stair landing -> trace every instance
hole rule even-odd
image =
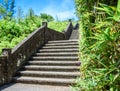
[[[21,83],[23,84],[19,83],[15,83],[17,84],[10,84],[3,86],[5,87],[0,88],[0,91],[70,91],[70,88],[65,86],[57,86],[43,85],[38,85],[34,84],[36,85],[32,84],[25,84]]]

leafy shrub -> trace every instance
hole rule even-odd
[[[95,14],[94,13],[88,12],[84,13],[80,22],[81,30],[81,42],[80,47],[81,51],[80,53],[80,57],[82,61],[81,72],[81,77],[76,80],[77,82],[77,84],[71,89],[74,91],[119,91],[120,89],[120,85],[119,87],[120,81],[120,45],[119,47],[120,39],[120,21],[119,23],[120,15],[120,10],[119,12],[120,4],[120,0],[118,0],[118,3],[117,8],[113,6],[112,7],[105,4],[99,4],[99,7],[96,7],[97,10],[94,23],[90,21],[90,17]],[[84,19],[86,20],[88,21],[84,21]],[[89,24],[88,25],[88,26],[85,25]]]
[[[39,27],[41,26],[41,19],[38,17],[34,17],[32,18],[26,18],[22,21],[21,21],[18,23],[15,19],[9,20],[1,19],[0,22],[0,52],[1,54],[1,50],[4,48],[12,48],[18,43],[22,40],[29,34]]]
[[[7,21],[9,20],[1,19],[0,22],[0,52],[1,54],[1,50],[4,48],[12,48],[16,45],[22,40],[29,34],[39,27],[41,26],[41,22],[42,22],[40,17],[34,16],[32,17],[27,17],[24,19],[18,22],[14,19]],[[65,29],[68,23],[69,22],[49,22],[48,27],[49,27],[58,31],[61,32]]]
[[[68,23],[69,22],[58,22],[52,21],[54,22],[49,22],[48,27],[50,27],[50,28],[55,30],[61,32],[65,30]]]

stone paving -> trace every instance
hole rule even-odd
[[[44,85],[40,85],[28,84],[14,83],[16,84],[12,83],[7,85],[6,85],[0,88],[0,91],[70,91],[70,87],[62,86],[56,86]]]

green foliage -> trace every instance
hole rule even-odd
[[[16,46],[16,44],[23,40],[25,37],[36,29],[41,26],[42,18],[41,20],[40,16],[38,16],[34,15],[34,11],[31,9],[27,12],[29,13],[25,16],[27,17],[24,17],[18,16],[18,19],[10,19],[12,20],[5,19],[1,19],[0,22],[0,52],[1,54],[1,50],[4,48],[14,48],[12,47]],[[67,24],[67,22],[49,22],[48,27],[49,27],[58,31],[61,32],[66,28]],[[20,8],[19,9],[19,14],[18,14],[19,16],[21,12],[22,15],[22,12]]]
[[[18,20],[12,19],[11,20],[5,19],[1,19],[0,22],[0,52],[1,54],[1,50],[4,48],[14,48],[12,47],[16,46],[16,44],[23,40],[25,37],[36,29],[41,26],[41,18],[37,16],[33,15],[31,16],[27,16],[24,18],[23,19],[19,17]]]
[[[54,18],[50,15],[45,13],[41,13],[40,16],[40,18],[44,21],[45,21],[49,22],[54,20]]]
[[[9,19],[11,19],[12,18],[14,13],[16,12],[14,11],[15,5],[15,0],[5,0],[1,3],[3,4],[0,4],[0,18]]]
[[[1,42],[0,43],[0,53],[1,53],[3,48],[13,48],[14,47],[22,40],[28,35],[24,34],[22,36],[18,37],[13,37],[10,42],[9,40],[8,42],[9,38],[10,37],[6,36],[2,38],[0,38]]]
[[[82,61],[81,72],[81,77],[77,79],[77,84],[73,87],[72,88],[73,91],[119,91],[120,89],[120,85],[119,87],[120,81],[120,45],[119,47],[120,39],[120,16],[119,12],[120,4],[120,0],[117,1],[119,2],[113,2],[113,0],[108,3],[106,0],[81,0],[76,0],[76,4],[77,14],[79,15],[81,22],[80,20],[80,24],[81,32],[80,30],[81,37],[80,50],[81,48],[80,57]],[[87,4],[92,5],[88,10],[88,8]],[[95,11],[92,10],[95,9]],[[100,4],[103,3],[105,4]]]
[[[17,22],[13,19],[9,21],[4,19],[1,19],[0,22],[0,52],[1,54],[1,50],[4,48],[12,48],[14,47],[21,41],[29,34],[39,27],[41,26],[41,21],[42,21],[40,17],[38,16],[31,16],[33,17],[28,16],[24,19],[21,19],[22,21]],[[66,27],[68,23],[69,22],[50,22],[48,23],[48,27],[49,27],[57,31],[62,32]]]
[[[4,0],[0,5],[0,55],[3,48],[12,48],[21,41],[29,34],[39,27],[41,26],[41,22],[44,21],[42,20],[50,22],[48,25],[50,26],[47,26],[60,32],[61,32],[66,28],[67,22],[53,22],[54,19],[51,15],[43,13],[39,16],[38,16],[34,14],[34,10],[31,8],[29,9],[27,14],[25,16],[23,13],[22,9],[19,7],[18,6],[17,19],[13,17],[15,4],[15,0]],[[53,21],[51,22],[49,21]]]
[[[69,22],[58,22],[52,21],[54,22],[49,22],[48,27],[50,27],[50,28],[55,30],[61,32],[65,30],[68,23]]]

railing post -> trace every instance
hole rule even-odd
[[[45,26],[44,31],[44,43],[46,43],[47,42],[45,37],[47,29],[47,22],[42,22],[42,26]]]
[[[47,22],[42,22],[42,26],[44,26],[44,24],[47,28]]]
[[[2,55],[5,55],[9,58],[11,55],[11,49],[10,48],[6,48],[2,50]]]
[[[7,57],[5,65],[7,65],[5,67],[6,73],[6,77],[5,80],[6,78],[6,83],[9,83],[12,79],[12,71],[11,67],[12,61],[11,60],[12,58],[11,53],[11,49],[7,48],[2,50],[2,55]]]
[[[71,30],[73,30],[73,27],[72,22],[70,22]]]
[[[7,56],[2,56],[4,55],[0,56],[0,86],[6,84],[7,82],[7,69],[6,71],[7,66],[6,61],[7,63]]]

